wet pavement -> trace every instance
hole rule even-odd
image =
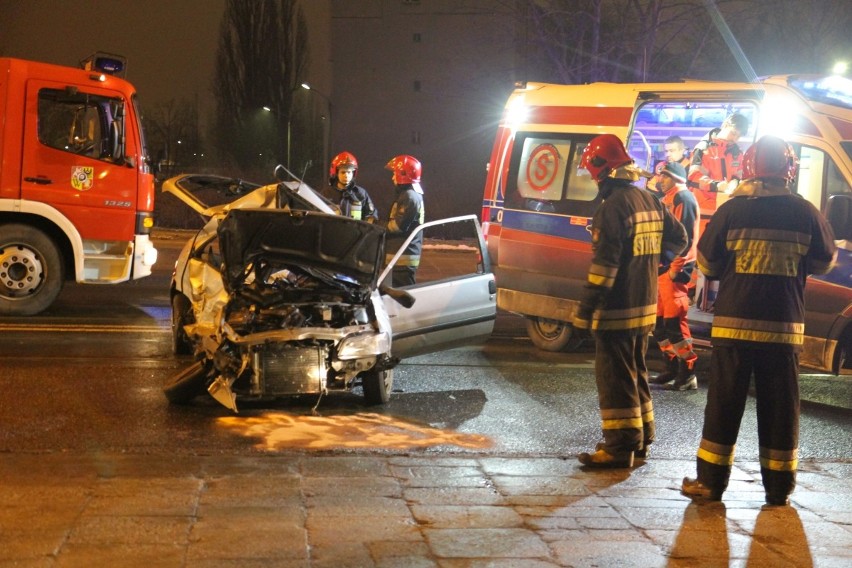
[[[694,473],[693,461],[651,459],[630,470],[584,471],[573,458],[458,455],[433,456],[426,453],[367,454],[139,455],[90,453],[7,454],[0,456],[0,566],[217,567],[221,566],[384,567],[705,566],[799,566],[844,567],[852,565],[852,461],[802,463],[791,507],[764,507],[757,462],[736,462],[733,480],[721,503],[693,504],[677,491],[682,477]]]

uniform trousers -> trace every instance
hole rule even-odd
[[[709,383],[702,435],[697,458],[698,479],[705,485],[721,494],[727,487],[733,463],[735,446],[745,408],[752,376],[754,381],[761,473],[765,491],[774,496],[787,496],[794,490],[798,457],[798,440],[800,404],[798,382],[798,354],[786,346],[753,347],[751,343],[740,346],[714,345],[711,356],[711,377]]]
[[[633,331],[595,331],[596,344],[595,371],[605,450],[611,454],[642,449],[654,441],[655,435],[654,415],[645,357],[648,344],[648,330]]]

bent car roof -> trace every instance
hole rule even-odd
[[[272,209],[232,209],[221,222],[218,229],[220,248],[225,264],[224,274],[227,288],[234,289],[244,278],[246,265],[262,259],[275,265],[288,264],[321,269],[345,275],[364,286],[375,287],[377,274],[384,256],[385,228],[341,216],[313,212]]]

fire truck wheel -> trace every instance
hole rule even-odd
[[[176,355],[189,355],[194,352],[193,345],[183,328],[183,326],[193,323],[195,320],[190,300],[181,293],[177,293],[172,297],[171,314],[172,341],[173,353]]]
[[[538,348],[545,351],[567,351],[575,349],[582,343],[582,340],[577,338],[571,325],[565,322],[534,317],[527,317],[526,322],[527,333],[533,344]]]
[[[368,406],[372,406],[384,404],[389,401],[393,383],[393,369],[387,369],[380,371],[372,369],[362,374],[362,385],[365,402]]]
[[[43,232],[33,227],[20,224],[0,225],[0,315],[24,316],[37,314],[48,308],[60,293],[64,279],[64,268],[60,254],[54,241]]]
[[[163,391],[166,397],[171,404],[187,404],[194,398],[205,391],[205,384],[208,373],[208,368],[204,361],[197,361],[176,374],[167,381],[163,388]]]

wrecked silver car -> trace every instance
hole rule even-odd
[[[184,247],[177,261],[171,287],[173,346],[176,355],[194,355],[195,361],[168,381],[163,390],[171,403],[186,403],[205,392],[236,413],[238,400],[261,400],[304,394],[321,394],[361,387],[367,405],[388,402],[393,382],[393,369],[403,357],[484,341],[491,333],[496,312],[496,289],[475,215],[425,223],[420,230],[468,226],[477,264],[465,273],[397,289],[382,285],[402,249],[385,267],[385,230],[379,226],[339,216],[332,205],[299,179],[264,186],[218,177],[184,175],[164,181],[163,191],[174,194],[209,221]],[[211,208],[198,196],[205,193],[229,196],[232,200]]]

